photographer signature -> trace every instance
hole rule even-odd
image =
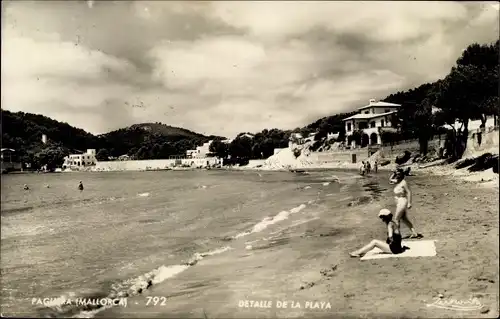
[[[482,309],[483,305],[476,297],[465,300],[449,299],[445,299],[441,297],[435,297],[433,303],[425,305],[428,307],[434,307],[444,309],[464,311],[469,311]]]

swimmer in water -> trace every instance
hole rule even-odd
[[[78,187],[79,190],[82,191],[83,191],[84,188],[83,185],[82,181],[80,181]]]
[[[358,250],[350,253],[350,257],[361,257],[365,254],[371,250],[376,247],[383,251],[385,253],[393,254],[397,254],[401,253],[406,249],[401,246],[402,238],[400,232],[399,227],[392,219],[392,213],[387,209],[382,209],[379,213],[379,217],[387,226],[387,238],[385,243],[380,240],[372,240],[370,243]]]
[[[400,227],[400,219],[411,229],[412,234],[409,238],[416,238],[420,237],[408,217],[408,210],[412,207],[411,203],[412,195],[408,185],[405,180],[405,172],[401,169],[397,169],[393,174],[390,179],[390,184],[396,184],[394,191],[396,203],[396,210],[394,218],[394,222]]]

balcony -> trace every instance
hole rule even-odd
[[[378,134],[379,131],[379,127],[375,127],[371,128],[368,128],[362,129],[363,133],[367,134],[368,135],[372,135],[370,134],[374,133]]]

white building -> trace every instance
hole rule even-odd
[[[336,140],[338,139],[340,134],[338,133],[327,133],[327,139],[328,141],[333,139]]]
[[[487,131],[490,129],[498,126],[498,122],[496,117],[492,115],[488,116],[486,116],[486,120],[484,129]],[[473,133],[481,130],[480,127],[482,123],[481,120],[470,120],[467,127],[469,132]],[[457,130],[462,126],[462,123],[458,121],[455,121],[453,127],[456,131]],[[434,106],[432,108],[432,114],[434,114],[440,111],[441,111],[441,109]],[[451,125],[444,125],[441,127],[449,129]]]
[[[487,115],[484,129],[488,132],[488,129],[498,126],[497,118],[494,116],[488,116]],[[468,128],[469,132],[480,131],[481,121],[482,120],[470,120],[468,124]],[[461,123],[456,122],[454,127],[459,128],[461,124]]]
[[[186,157],[189,158],[196,158],[198,153],[198,150],[196,149],[194,150],[187,150],[186,153]]]
[[[304,138],[301,133],[291,133],[289,139],[289,148],[292,148],[294,144],[295,145],[302,145],[304,142]]]
[[[207,157],[207,156],[210,152],[210,145],[211,145],[213,141],[211,140],[201,145],[203,146],[199,146],[195,149],[198,151],[197,157],[199,158],[203,158]]]
[[[210,146],[213,141],[211,140],[201,145],[203,146],[199,146],[194,150],[187,150],[186,153],[186,157],[189,158],[206,158],[207,156],[210,152]]]
[[[250,133],[245,133],[240,136],[241,137],[246,137],[252,139],[254,138],[254,135]]]
[[[120,161],[127,161],[131,159],[131,157],[127,154],[126,154],[119,156],[117,159]]]
[[[42,135],[42,139],[41,139],[43,144],[46,144],[47,142],[47,135],[43,134]]]
[[[209,153],[210,155],[210,146],[213,142],[213,140],[209,140],[211,141],[205,143],[201,146],[198,146],[196,149],[192,150],[187,150],[186,153],[186,157],[189,158],[206,158]],[[229,144],[234,140],[230,139],[227,139],[219,141],[225,144]]]
[[[353,135],[354,131],[358,130],[362,131],[361,146],[362,147],[370,145],[382,144],[381,135],[381,130],[392,130],[392,125],[390,121],[393,114],[397,113],[398,108],[402,105],[380,101],[378,102],[371,98],[368,105],[358,108],[358,114],[344,119],[346,135],[346,141],[348,144],[349,136]],[[351,147],[356,147],[356,141],[351,141]]]
[[[73,168],[91,166],[95,165],[97,161],[95,155],[97,150],[93,149],[87,149],[87,152],[83,154],[72,154],[66,157],[65,157],[63,166],[62,167],[63,169],[68,168]]]

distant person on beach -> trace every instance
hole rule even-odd
[[[78,187],[79,190],[82,191],[83,191],[84,187],[82,181],[80,181]]]
[[[362,161],[362,163],[360,167],[359,172],[362,176],[363,175],[365,174],[366,166],[364,161]]]
[[[421,236],[417,233],[408,217],[408,211],[411,207],[411,203],[412,195],[407,183],[404,178],[406,174],[402,169],[397,169],[392,175],[390,179],[390,184],[397,184],[394,188],[394,192],[396,201],[396,209],[394,222],[396,223],[399,228],[400,224],[401,219],[410,229],[412,233],[411,238],[417,238]]]
[[[371,171],[371,166],[370,161],[366,161],[366,171],[368,175]]]
[[[25,190],[29,190],[29,188],[27,184],[24,184],[23,189]]]
[[[376,159],[374,162],[374,173],[377,173],[378,169],[378,162]]]
[[[401,244],[402,238],[400,232],[399,227],[392,219],[393,216],[389,209],[382,209],[379,213],[379,217],[383,222],[387,224],[387,237],[386,242],[379,240],[373,240],[368,244],[360,249],[350,253],[350,257],[361,257],[365,254],[371,250],[376,247],[383,251],[385,253],[393,254],[397,254],[402,253],[404,249]]]

